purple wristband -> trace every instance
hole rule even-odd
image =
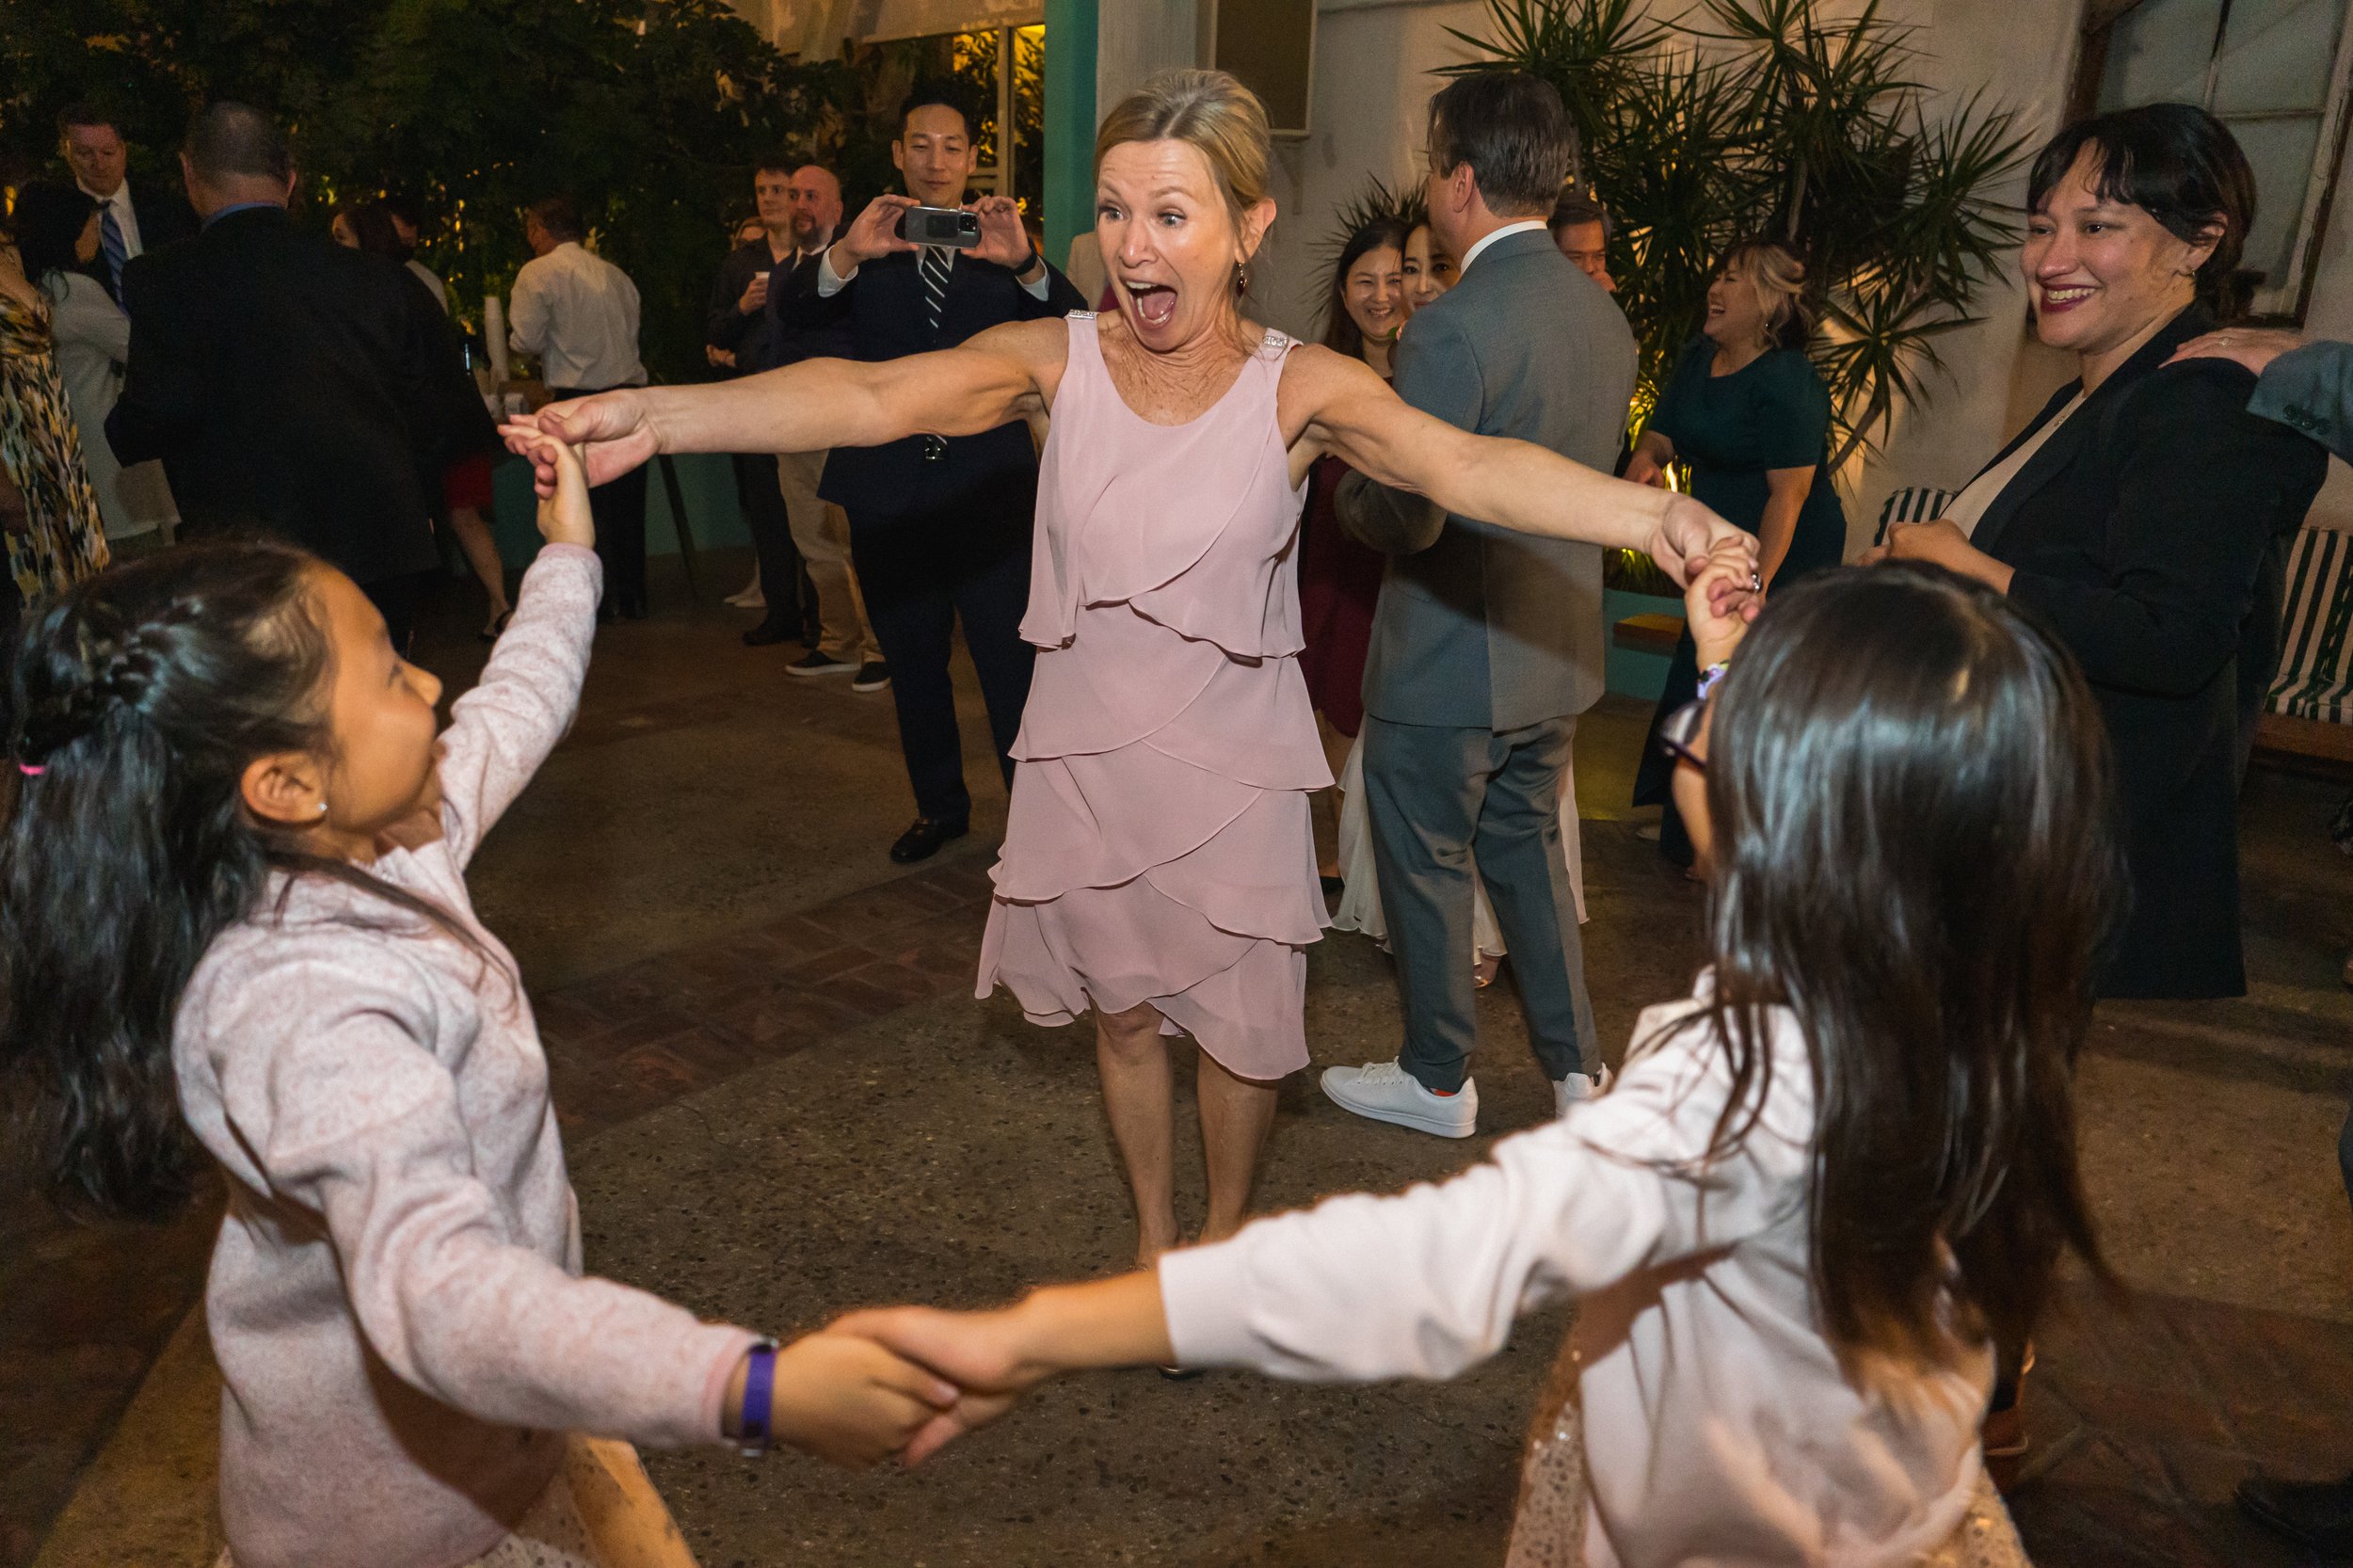
[[[750,1348],[741,1408],[740,1424],[742,1452],[750,1458],[765,1454],[772,1443],[771,1432],[774,1369],[776,1348],[775,1341],[762,1341]]]

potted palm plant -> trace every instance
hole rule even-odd
[[[1453,72],[1506,66],[1537,74],[1559,89],[1578,135],[1578,177],[1596,187],[1616,219],[1609,264],[1641,347],[1641,415],[1681,346],[1700,329],[1712,264],[1727,244],[1747,234],[1771,234],[1800,250],[1819,291],[1823,325],[1811,350],[1834,398],[1833,470],[1884,431],[1897,405],[1917,401],[1942,336],[1982,319],[1976,306],[2019,225],[1995,194],[2023,153],[2014,114],[1976,95],[1933,115],[1913,72],[1919,57],[1913,29],[1886,21],[1876,0],[1840,21],[1818,16],[1817,0],[1707,0],[1671,21],[1653,20],[1636,0],[1490,0],[1486,37],[1451,30],[1481,55]]]

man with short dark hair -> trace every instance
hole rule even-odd
[[[479,421],[480,396],[440,335],[446,330],[396,264],[297,230],[285,211],[296,177],[284,138],[269,119],[243,104],[215,103],[193,121],[181,160],[188,196],[204,227],[194,239],[134,258],[123,270],[123,302],[132,323],[125,383],[105,430],[121,462],[162,458],[188,537],[255,526],[296,541],[345,572],[375,600],[402,648],[424,577],[440,561],[430,532],[431,491],[458,445],[467,404]]]
[[[561,400],[626,386],[643,386],[648,378],[638,349],[640,300],[635,286],[623,271],[582,246],[586,231],[570,198],[557,195],[533,202],[525,211],[524,237],[535,255],[516,275],[507,313],[511,348],[539,357],[543,380],[551,395]],[[647,614],[645,532],[648,469],[643,466],[590,491],[599,552],[606,566],[600,617],[643,619]]]
[[[1570,184],[1563,187],[1546,225],[1555,244],[1564,257],[1607,292],[1616,294],[1617,286],[1608,268],[1608,245],[1612,227],[1609,214],[1592,188]]]
[[[1321,1085],[1334,1101],[1360,1115],[1451,1138],[1476,1132],[1477,1095],[1466,1067],[1476,1036],[1470,933],[1473,873],[1483,878],[1511,954],[1533,1047],[1562,1111],[1606,1083],[1583,975],[1581,938],[1560,832],[1561,788],[1577,717],[1603,691],[1601,551],[1592,545],[1531,538],[1442,511],[1425,498],[1351,474],[1336,496],[1344,527],[1391,556],[1376,612],[1365,681],[1364,775],[1379,880],[1402,987],[1407,1032],[1397,1061],[1327,1070]],[[1459,77],[1432,100],[1426,193],[1434,237],[1461,261],[1460,281],[1417,313],[1394,358],[1396,392],[1414,407],[1466,430],[1529,440],[1606,473],[1618,446],[1637,373],[1635,340],[1610,297],[1561,256],[1545,230],[1570,160],[1571,131],[1555,89],[1526,73],[1489,71]]]
[[[949,665],[957,622],[979,680],[1002,775],[1008,783],[1033,655],[1017,630],[1026,606],[1038,464],[1028,426],[1017,420],[980,435],[951,439],[924,435],[879,447],[836,450],[827,460],[819,494],[846,508],[859,585],[891,678],[902,744],[920,815],[888,852],[895,862],[920,861],[968,830],[969,808]],[[971,120],[953,83],[920,83],[902,105],[892,154],[909,194],[878,197],[819,261],[810,296],[794,306],[800,327],[839,331],[852,358],[878,361],[956,345],[990,327],[1083,309],[1084,298],[1030,245],[1016,202],[999,196],[964,203],[975,162]],[[899,231],[905,213],[919,205],[970,210],[979,219],[979,244],[963,249],[910,243]]]
[[[101,244],[97,270],[109,292],[120,298],[121,274],[128,260],[196,232],[196,215],[178,189],[147,187],[135,194],[127,175],[128,148],[113,117],[88,102],[72,104],[58,117],[59,150],[77,187],[100,204]]]

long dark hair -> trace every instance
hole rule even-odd
[[[2117,920],[2124,874],[2115,840],[2106,735],[2083,679],[2056,639],[2003,595],[1934,568],[1904,565],[1828,574],[1780,596],[1747,638],[1716,702],[1705,780],[1717,847],[1706,924],[1717,985],[1709,1020],[1728,1057],[1735,1087],[1711,1154],[1727,1154],[1753,1128],[1772,1073],[1763,1009],[1785,1005],[1803,1031],[1818,1096],[1810,1189],[1811,1279],[1826,1333],[1840,1350],[1944,1360],[1956,1334],[2023,1342],[2066,1249],[2107,1280],[2077,1172],[2072,1068],[2089,1024],[2095,973]],[[1960,1317],[1940,1310],[1948,1288]]]
[[[2088,117],[2065,127],[2038,153],[2029,174],[2027,211],[2039,214],[2087,147],[2099,165],[2094,190],[2103,200],[2139,206],[2177,239],[2195,245],[2218,232],[2215,249],[2196,274],[2197,296],[2220,319],[2231,319],[2239,308],[2236,274],[2256,209],[2257,183],[2248,160],[2229,127],[2204,109],[2188,104],[2159,103]]]
[[[1346,308],[1347,279],[1353,266],[1367,254],[1383,248],[1397,248],[1401,258],[1410,231],[1402,218],[1385,216],[1371,219],[1356,228],[1339,249],[1326,292],[1323,345],[1352,358],[1362,357],[1363,335]]]
[[[37,286],[44,286],[50,275],[90,272],[76,253],[76,246],[98,204],[76,187],[51,184],[26,185],[18,194],[12,223],[24,273]]]
[[[409,248],[403,246],[389,208],[379,201],[370,200],[361,202],[346,202],[338,207],[335,215],[350,228],[360,250],[404,264],[411,253]]]
[[[332,673],[331,645],[316,602],[317,560],[279,542],[200,543],[122,566],[76,585],[33,617],[22,636],[12,679],[14,724],[0,866],[0,1063],[24,1080],[30,1144],[59,1200],[71,1208],[152,1217],[169,1212],[186,1193],[197,1153],[179,1113],[171,1054],[175,1012],[195,967],[220,932],[257,912],[274,872],[348,883],[482,952],[482,945],[443,911],[347,863],[305,853],[290,833],[257,820],[242,804],[242,775],[254,759],[290,750],[332,755],[326,695]]]

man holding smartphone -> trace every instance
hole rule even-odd
[[[920,861],[968,830],[969,808],[949,667],[958,620],[981,686],[1000,769],[1007,783],[1033,656],[1017,631],[1026,605],[1037,468],[1029,427],[1017,421],[974,437],[920,437],[875,448],[838,449],[828,458],[819,493],[847,511],[856,570],[889,676],[918,818],[889,849],[894,862]],[[920,83],[903,104],[892,154],[907,194],[877,197],[821,259],[812,290],[788,306],[803,330],[839,332],[850,357],[872,362],[954,346],[991,327],[1083,310],[1085,299],[1029,243],[1016,201],[999,196],[964,203],[975,165],[974,122],[952,82]],[[970,212],[977,225],[909,214],[918,207]],[[901,232],[911,220],[920,238],[933,225],[949,245],[918,245]]]

